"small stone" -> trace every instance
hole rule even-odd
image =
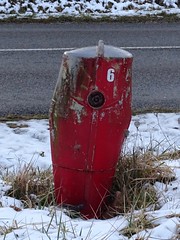
[[[134,123],[135,127],[138,129],[140,125],[139,119],[138,121],[137,119]]]

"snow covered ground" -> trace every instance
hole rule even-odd
[[[13,170],[20,165],[31,162],[43,169],[47,168],[51,165],[48,120],[29,120],[27,121],[12,121],[0,123],[0,240],[50,240],[64,239],[71,240],[124,240],[128,239],[135,240],[153,240],[158,239],[167,240],[180,239],[180,159],[173,160],[172,159],[162,161],[172,168],[176,175],[176,179],[168,184],[157,182],[155,184],[159,197],[160,209],[155,211],[137,211],[133,213],[133,220],[143,214],[155,227],[143,230],[129,238],[123,235],[123,229],[129,225],[132,216],[127,214],[118,216],[107,220],[97,220],[93,219],[87,220],[69,218],[64,212],[59,209],[51,208],[42,210],[34,209],[23,209],[23,203],[17,200],[6,196],[6,191],[9,187],[3,182],[2,176],[8,167],[8,171]],[[140,151],[152,150],[158,154],[169,151],[180,150],[180,113],[162,113],[156,114],[151,113],[147,114],[133,116],[129,130],[129,135],[124,145],[124,153],[131,152],[134,148]]]
[[[24,18],[31,17],[40,19],[42,18],[57,17],[57,18],[63,15],[68,16],[89,16],[93,17],[110,16],[134,16],[155,15],[164,13],[171,14],[180,14],[180,0],[19,0],[15,1],[9,0],[0,0],[0,19],[5,19],[11,17]]]

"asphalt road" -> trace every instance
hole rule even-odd
[[[6,24],[0,23],[0,117],[10,115],[18,115],[47,114],[55,85],[57,80],[62,55],[66,48],[75,48],[93,45],[96,45],[99,39],[103,39],[106,44],[122,47],[132,53],[134,58],[133,69],[133,97],[132,106],[134,111],[153,111],[156,109],[163,111],[180,111],[180,23],[138,23],[134,24],[112,23],[63,23],[41,24],[14,24],[10,23]]]

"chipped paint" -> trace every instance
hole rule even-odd
[[[81,144],[77,144],[75,145],[74,146],[74,150],[76,151],[80,151],[81,147]]]
[[[121,67],[122,63],[121,65],[121,62],[114,64],[113,67],[116,71],[119,71]]]
[[[56,122],[55,120],[57,116],[56,112],[54,111],[55,109],[55,103],[56,103],[53,98],[52,100],[49,111],[50,119],[50,135],[53,142],[55,139],[55,135],[57,128]]]
[[[69,77],[68,81],[70,80],[70,87],[72,92],[75,92],[76,91],[77,83],[77,77],[81,64],[81,59],[79,58],[73,57],[70,55],[66,55],[68,56],[67,59],[67,65],[69,69],[70,74],[70,78]]]
[[[70,109],[74,111],[76,115],[77,119],[77,123],[79,123],[79,125],[82,121],[82,115],[86,115],[85,109],[83,105],[80,104],[73,99],[72,102],[71,107],[70,105]]]
[[[114,112],[116,116],[116,118],[120,116],[121,114],[121,109],[117,107],[114,109]]]
[[[126,100],[131,92],[131,88],[129,87],[128,87],[125,94],[125,95]]]
[[[55,139],[55,130],[54,129],[50,129],[50,134],[53,142]]]
[[[100,115],[100,121],[102,121],[105,116],[105,112],[102,112]]]
[[[97,110],[94,110],[92,114],[92,124],[96,122],[97,120],[98,114]]]
[[[132,75],[132,69],[130,67],[128,70],[127,68],[126,77],[127,78],[125,78],[127,82],[131,81]]]
[[[114,85],[113,92],[113,98],[116,98],[118,94],[118,88],[117,84],[118,85],[116,80]]]
[[[124,99],[123,94],[121,98],[118,102],[121,107],[123,105],[123,101]]]
[[[88,87],[82,84],[81,83],[81,87],[80,85],[81,89],[82,89],[87,91],[88,89]]]
[[[81,102],[84,100],[82,97],[78,96],[74,96],[74,99]]]

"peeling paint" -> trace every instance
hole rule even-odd
[[[77,77],[79,69],[81,65],[81,59],[76,57],[71,56],[71,54],[66,55],[68,56],[67,59],[67,65],[70,71],[68,72],[70,72],[70,76],[72,76],[69,78],[73,80],[70,80],[70,87],[72,92],[75,92],[76,91],[77,83]]]
[[[54,93],[53,97],[54,107],[53,105],[54,110],[54,114],[55,114],[64,118],[66,118],[68,115],[68,110],[67,105],[69,101],[70,95],[70,75],[66,60],[67,60],[65,56],[63,56],[64,61],[61,65],[60,71],[58,79]]]
[[[75,151],[79,151],[81,148],[81,144],[76,144],[75,146],[74,144],[74,149]]]
[[[115,114],[116,118],[121,114],[121,109],[120,109],[117,107],[113,109],[113,110]]]
[[[80,123],[82,122],[82,115],[86,115],[85,109],[83,105],[80,104],[74,100],[72,100],[72,105],[71,103],[70,109],[74,111],[76,115],[77,119],[77,122]]]
[[[87,91],[88,89],[88,87],[82,84],[81,83],[81,87],[80,85],[81,89],[82,89]]]
[[[92,114],[92,124],[96,122],[97,121],[98,113],[95,109]]]
[[[125,95],[126,100],[131,92],[131,88],[129,87],[128,87],[125,94]]]
[[[118,103],[120,103],[118,104],[122,106],[123,104],[124,96],[122,94],[122,96]]]
[[[128,70],[127,68],[126,77],[127,78],[125,78],[128,83],[131,79],[132,77],[132,69],[130,67]]]
[[[84,99],[82,97],[78,96],[74,96],[75,100],[82,102]]]
[[[55,131],[56,130],[52,129],[51,128],[50,133],[52,140],[53,142],[55,139]]]
[[[100,121],[102,121],[105,116],[105,112],[102,112],[100,115]]]
[[[116,71],[119,71],[121,67],[122,63],[121,65],[121,62],[114,64],[113,67]]]
[[[115,98],[118,94],[118,87],[116,82],[118,81],[115,81],[115,84],[113,90],[113,97]]]
[[[95,85],[93,89],[93,90],[98,91],[99,90],[97,85]]]
[[[122,58],[124,59],[121,61],[123,61],[123,65],[127,64],[126,63],[126,58]]]

